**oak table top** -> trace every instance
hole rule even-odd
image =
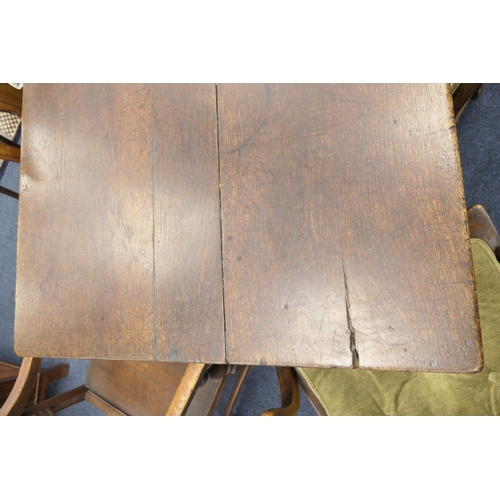
[[[451,97],[447,85],[345,84],[131,84],[79,85],[25,84],[24,92],[15,330],[15,345],[18,355],[34,356],[351,368],[472,373],[482,368],[482,348],[461,171]]]

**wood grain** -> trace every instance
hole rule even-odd
[[[276,367],[281,399],[281,407],[277,408],[269,409],[263,412],[261,416],[296,416],[300,408],[300,392],[296,373],[295,369],[286,367]]]
[[[344,147],[340,164],[343,182],[338,191],[342,201],[341,223],[343,230],[342,238],[349,299],[349,309],[361,368],[447,372],[474,372],[482,369],[482,354],[477,303],[459,154],[451,97],[445,84],[439,85],[374,85],[349,88],[348,96],[359,101],[365,91],[370,97],[370,105],[358,106],[356,120],[351,113],[345,113],[342,129],[345,139],[350,141],[349,148]],[[337,92],[347,97],[346,87],[340,87]]]
[[[12,161],[18,163],[20,162],[20,148],[15,146],[10,145],[3,143],[0,138],[0,159],[3,160]]]
[[[42,356],[135,360],[170,360],[224,362],[224,343],[215,85],[118,85],[26,85],[22,146],[23,156],[21,171],[15,346],[18,354],[38,353]]]
[[[20,385],[28,383],[32,388],[28,398],[26,400],[20,391],[20,386],[16,387],[16,383],[20,372],[20,368],[6,363],[0,362],[0,407],[4,404],[11,395],[16,399],[25,399],[24,407],[31,406],[45,399],[46,390],[49,384],[58,379],[64,377],[68,374],[69,364],[62,363],[48,367],[39,369],[35,381],[26,378],[24,383],[22,377],[19,381]],[[35,371],[38,361],[31,358],[26,358],[23,362],[30,366],[30,370]]]
[[[99,396],[90,390],[85,393],[85,400],[101,411],[105,413],[109,416],[128,416],[117,408],[112,405],[107,401],[103,399]]]
[[[0,83],[0,111],[14,114],[20,117],[22,113],[23,93],[23,89],[16,89],[10,85],[5,83]]]
[[[23,158],[21,166],[15,331],[15,349],[18,354],[25,355],[35,352],[47,357],[153,359],[153,227],[151,151],[151,88],[144,85],[26,85],[24,89],[24,109],[22,142]]]
[[[124,361],[92,360],[89,365],[86,382],[86,386],[94,393],[125,414],[142,416],[155,415],[165,415],[169,405],[186,370],[187,365],[179,363]]]
[[[199,383],[207,366],[201,363],[190,363],[187,367],[172,399],[166,413],[166,416],[180,416],[184,415],[188,408],[191,400],[195,393]]]
[[[217,126],[215,85],[195,85],[155,85],[153,101],[154,137],[154,164],[155,280],[157,347],[157,359],[171,361],[225,363],[222,285],[221,246],[217,146]]]
[[[15,346],[19,355],[274,365],[463,372],[480,371],[482,360],[476,297],[451,96],[447,85],[217,85],[117,85],[26,85],[24,92],[23,156],[21,170]],[[219,207],[217,131],[219,139],[221,211]]]
[[[0,363],[0,407],[3,405],[11,393],[13,388],[15,384],[19,373],[20,367],[1,362]],[[27,404],[31,404],[30,403],[31,396],[28,400]],[[32,405],[35,402],[33,397]]]
[[[218,85],[222,207],[223,251],[228,361],[232,363],[254,363],[303,366],[327,366],[420,371],[473,372],[482,369],[482,357],[477,304],[451,95],[447,85],[320,85]]]
[[[483,84],[477,83],[461,83],[453,94],[453,104],[455,119],[456,123],[459,120],[465,108],[469,102],[480,90]]]
[[[26,408],[22,413],[23,416],[32,416],[36,415],[41,416],[53,416],[58,412],[66,408],[83,401],[85,399],[88,389],[84,384],[62,394],[59,394],[33,406]]]
[[[19,367],[8,363],[2,362],[0,362],[0,379],[5,380],[3,379],[12,378],[17,378],[18,373],[19,371]]]
[[[91,360],[85,385],[81,386],[29,407],[23,411],[23,415],[52,415],[85,399],[91,404],[110,416],[157,416],[164,415],[169,411],[177,414],[197,416],[210,415],[214,413],[228,379],[229,375],[221,379],[210,380],[202,387],[198,388],[200,377],[205,373],[206,365],[200,364],[186,364],[167,362],[156,362]]]
[[[16,380],[16,381],[10,394],[0,409],[0,416],[16,416],[20,415],[34,390],[38,379],[38,373],[41,363],[41,358],[24,358]]]
[[[321,99],[314,105],[317,86],[310,86],[306,96],[302,87],[287,85],[223,85],[218,85],[224,280],[225,290],[227,359],[229,363],[283,365],[310,365],[351,367],[350,333],[346,316],[346,301],[341,251],[341,229],[338,222],[340,206],[335,187],[341,180],[330,167],[328,137],[342,132],[335,129],[340,125],[327,107],[320,105]]]

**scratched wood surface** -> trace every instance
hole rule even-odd
[[[336,123],[323,106],[311,107],[313,103],[300,98],[301,92],[287,85],[279,87],[259,85],[218,85],[224,274],[228,362],[248,364],[352,366],[351,341],[346,314],[346,302],[341,250],[341,228],[338,223],[340,206],[335,193],[338,176],[330,174],[330,162],[321,135],[335,134]],[[308,130],[308,122],[318,130]]]
[[[180,85],[174,86],[154,85],[154,136],[155,234],[155,269],[157,352],[159,359],[170,361],[225,362],[222,287],[221,242],[217,145],[217,125],[215,85]]]
[[[186,362],[202,358],[210,362],[224,362],[220,237],[220,219],[212,214],[219,203],[217,183],[218,176],[214,85],[197,85],[181,89],[176,85],[36,85],[25,85],[24,98],[16,304],[15,347],[18,355],[148,360],[171,360],[174,352],[183,353]],[[190,253],[194,233],[198,234],[197,247],[204,250],[198,254]],[[193,202],[199,203],[196,211],[189,208]],[[205,324],[199,324],[201,314],[205,314]],[[171,326],[181,326],[173,336]],[[165,223],[169,229],[168,235],[161,226]],[[183,322],[190,313],[191,323]],[[186,351],[184,345],[197,347]]]
[[[446,85],[222,85],[218,85],[222,221],[227,360],[232,363],[256,363],[280,365],[353,367],[381,369],[458,372],[479,371],[482,366],[482,349],[460,164],[451,97]]]
[[[479,370],[482,360],[476,299],[451,96],[444,85],[220,85],[27,85],[24,90],[15,340],[18,355],[253,364],[464,372]]]

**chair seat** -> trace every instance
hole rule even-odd
[[[409,372],[389,372],[362,370],[311,369],[298,368],[301,374],[329,415],[498,415],[500,411],[500,265],[492,251],[484,241],[479,239],[471,239],[478,298],[484,356],[484,370],[476,374],[456,374]]]

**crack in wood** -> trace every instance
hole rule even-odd
[[[359,368],[359,354],[356,347],[355,330],[352,323],[351,315],[350,311],[349,292],[348,283],[343,256],[342,247],[341,252],[342,267],[344,279],[345,291],[345,299],[346,309],[347,323],[348,329],[350,333],[350,348],[352,355],[352,362],[354,368]]]

